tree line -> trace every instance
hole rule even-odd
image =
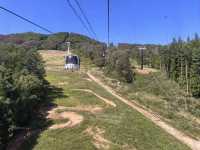
[[[161,47],[159,56],[160,58],[160,69],[166,72],[168,78],[169,78],[177,82],[182,88],[186,90],[187,93],[190,94],[195,97],[200,97],[200,39],[198,35],[197,36],[196,34],[194,39],[189,39],[186,41],[181,40],[183,39],[174,39],[172,43],[169,45]]]
[[[187,94],[196,97],[200,97],[200,39],[198,35],[196,34],[194,38],[191,39],[189,38],[185,41],[180,38],[176,39],[172,39],[174,40],[169,44],[165,45],[158,45],[148,44],[144,45],[132,44],[122,44],[124,43],[119,44],[119,48],[123,50],[129,49],[130,50],[130,54],[132,59],[136,60],[137,64],[140,64],[141,60],[140,59],[141,54],[138,48],[138,46],[144,46],[147,48],[144,52],[144,65],[154,68],[159,69],[166,74],[166,76],[170,79],[175,81],[179,84],[181,88],[185,90]]]

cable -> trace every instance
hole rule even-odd
[[[69,1],[71,0],[67,0],[69,6],[72,10],[75,15],[79,20],[83,26],[87,31],[90,35],[91,33],[87,26],[81,17],[73,6],[71,2]]]
[[[53,32],[44,27],[41,26],[37,24],[26,18],[19,15],[12,11],[5,8],[1,6],[0,5],[0,9],[1,9],[19,18],[37,27],[51,34],[53,33]]]
[[[107,34],[108,38],[107,36],[108,40],[107,38],[108,42],[109,43],[107,43],[109,48],[110,44],[110,0],[106,1],[108,2],[107,5],[108,5],[108,9],[107,14],[108,12],[107,16],[108,14],[107,18],[108,20],[107,19],[108,23],[107,21],[108,24],[108,28],[107,26],[108,30],[108,36]]]
[[[97,35],[94,30],[91,23],[90,22],[85,12],[81,6],[78,0],[74,0],[81,12],[88,25],[89,28],[96,38],[97,40]]]

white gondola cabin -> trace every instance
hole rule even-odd
[[[80,68],[80,60],[79,56],[70,54],[68,55],[66,55],[65,58],[65,69],[68,70],[73,70],[71,71],[75,70],[79,70]]]
[[[67,49],[68,52],[66,56],[65,57],[65,64],[64,68],[67,70],[71,70],[72,71],[81,69],[80,68],[80,57],[76,55],[71,54],[70,51],[70,42],[65,42],[67,43],[68,51]]]

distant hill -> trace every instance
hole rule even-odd
[[[101,45],[106,46],[106,43],[105,43],[98,41],[95,40],[87,36],[80,34],[76,33],[62,32],[57,33],[48,35],[47,34],[43,34],[31,32],[24,32],[26,33],[21,33],[4,35],[0,34],[0,44],[3,43],[8,43],[20,45],[30,48],[42,49],[46,49],[63,50],[67,48],[66,42],[71,42],[71,44],[72,48],[76,48],[79,49],[83,47],[85,47],[89,45],[91,46],[97,45]],[[151,50],[153,49],[156,54],[158,51],[158,47],[161,45],[149,44],[144,44],[146,45],[139,44],[119,43],[118,46],[118,48],[122,50],[126,49],[133,50],[137,50],[139,46],[146,46],[148,51],[148,49],[152,49]]]
[[[72,45],[73,48],[79,48],[85,45],[89,45],[87,44],[94,45],[105,45],[105,43],[100,42],[83,35],[75,33],[63,32],[53,34],[49,35],[31,32],[27,32],[25,33],[21,33],[5,35],[0,35],[0,43],[8,43],[15,44],[30,48],[42,49],[46,49],[63,50],[67,48],[66,46],[66,42],[70,41]]]

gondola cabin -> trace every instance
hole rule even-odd
[[[79,70],[80,68],[80,60],[79,56],[70,54],[71,55],[66,55],[65,58],[65,69],[68,70],[74,71],[75,70]]]

